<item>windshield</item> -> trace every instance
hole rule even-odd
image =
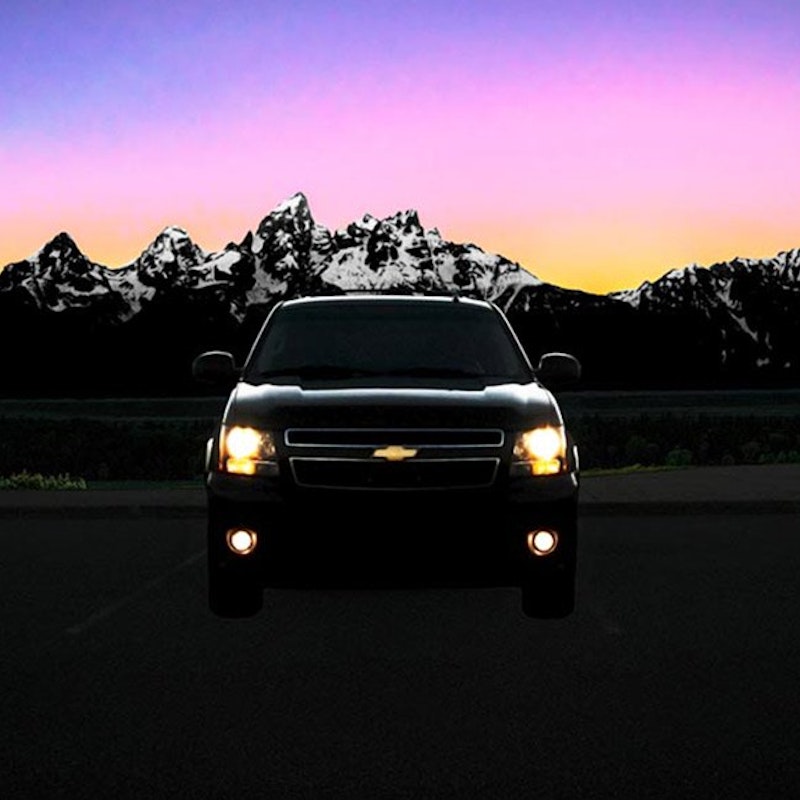
[[[484,383],[531,381],[531,372],[524,356],[501,317],[491,309],[455,302],[419,302],[378,300],[367,302],[312,303],[282,308],[273,317],[256,345],[245,370],[244,380],[257,383],[275,379],[328,380],[346,379],[393,378],[420,381],[450,378],[477,379]]]

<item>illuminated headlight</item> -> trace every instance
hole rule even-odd
[[[567,463],[566,454],[566,438],[563,426],[541,426],[518,434],[514,447],[513,456],[513,474],[549,475],[558,474],[565,471]]]
[[[268,432],[250,427],[238,426],[228,427],[223,427],[220,451],[220,467],[222,471],[241,475],[273,474],[277,468],[275,444],[272,435]]]

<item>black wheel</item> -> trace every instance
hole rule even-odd
[[[263,608],[263,590],[261,586],[253,582],[222,574],[220,569],[210,566],[208,577],[208,598],[210,610],[217,616],[228,618],[244,618],[256,615]]]

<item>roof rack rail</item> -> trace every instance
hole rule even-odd
[[[427,290],[401,286],[392,286],[380,288],[373,287],[349,288],[339,290],[344,294],[349,294],[404,295],[439,297],[451,297],[455,299],[459,299],[466,296],[457,290],[439,289],[431,289]]]

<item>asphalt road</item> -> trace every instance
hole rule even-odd
[[[532,621],[522,616],[514,589],[339,591],[267,591],[264,614],[249,621],[220,621],[207,613],[201,520],[3,520],[0,524],[0,616],[2,635],[0,722],[0,797],[129,798],[395,798],[688,798],[789,798],[800,793],[800,626],[797,618],[800,539],[795,515],[598,517],[583,519],[580,550],[578,611],[564,621]]]

